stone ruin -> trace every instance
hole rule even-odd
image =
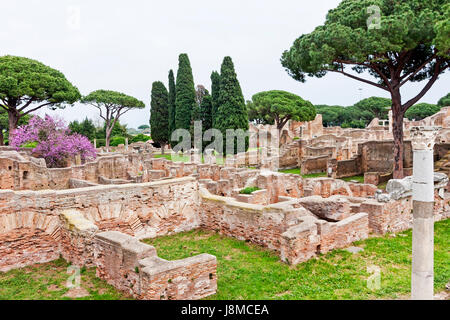
[[[323,127],[320,113],[313,122],[301,122],[289,121],[280,134],[279,145],[277,152],[265,159],[276,164],[266,166],[272,169],[276,167],[285,169],[300,168],[302,174],[327,173],[329,177],[341,178],[364,175],[365,183],[378,185],[392,178],[393,158],[392,111],[389,111],[389,120],[374,119],[366,129],[344,129],[340,127]],[[412,161],[411,128],[417,126],[433,126],[441,128],[436,138],[435,151],[436,170],[450,174],[450,107],[444,107],[438,113],[420,121],[410,121],[404,118],[404,172],[406,177],[412,174]],[[240,165],[254,166],[259,168],[263,167],[260,157],[255,156],[255,151],[236,156],[236,162]],[[268,144],[274,144],[271,138],[276,130],[272,125],[250,125],[250,131],[255,137],[263,133],[268,137]],[[260,141],[253,137],[253,145],[260,146]]]
[[[174,234],[200,228],[254,243],[274,251],[282,261],[294,265],[335,249],[346,247],[355,241],[367,238],[370,233],[379,234],[402,231],[412,227],[412,205],[411,188],[408,178],[403,181],[390,181],[386,193],[381,193],[375,185],[347,182],[330,177],[313,179],[305,179],[298,175],[275,172],[268,168],[250,169],[241,164],[239,156],[223,165],[216,165],[211,158],[205,164],[176,162],[154,157],[152,147],[130,145],[128,150],[102,154],[93,162],[57,169],[47,168],[41,159],[33,158],[26,150],[16,151],[4,147],[0,152],[0,271],[51,261],[61,256],[75,265],[96,267],[97,275],[118,289],[138,299],[198,299],[214,294],[217,289],[217,259],[212,255],[204,254],[176,261],[168,261],[158,257],[155,248],[139,240]],[[450,194],[445,189],[449,180],[445,174],[435,174],[435,220],[441,220],[450,217]],[[249,195],[239,194],[244,187],[256,187],[260,189]]]

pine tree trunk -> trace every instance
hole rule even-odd
[[[9,140],[11,141],[12,136],[12,132],[17,128],[17,126],[19,119],[19,113],[14,110],[10,111],[8,111],[9,125]]]
[[[393,122],[392,126],[393,130],[394,146],[394,158],[393,179],[400,179],[404,178],[403,165],[403,156],[404,150],[403,127],[403,121],[404,113],[401,106],[401,99],[400,94],[401,93],[397,92],[392,95],[392,102]]]
[[[0,146],[3,146],[4,144],[4,138],[3,129],[0,129]]]
[[[110,142],[112,130],[112,128],[108,128],[108,125],[106,129],[105,146],[106,148],[109,153]]]

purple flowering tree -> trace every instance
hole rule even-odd
[[[44,119],[36,116],[31,119],[27,125],[19,127],[13,131],[10,141],[10,146],[14,147],[18,149],[24,146],[33,146],[33,153],[45,159],[48,167],[54,168],[58,168],[67,166],[67,160],[79,154],[83,162],[96,159],[96,151],[94,147],[86,137],[76,133],[72,134],[66,125],[63,120],[55,119],[46,114]]]

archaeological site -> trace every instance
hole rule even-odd
[[[42,315],[94,317],[83,300],[97,301],[99,317],[106,317],[105,311],[125,313],[125,317],[138,316],[138,308],[144,308],[143,316],[173,319],[227,318],[283,319],[306,314],[309,303],[313,314],[327,310],[335,318],[341,302],[348,317],[349,307],[340,301],[434,300],[436,305],[450,299],[450,72],[450,0],[418,0],[236,1],[105,1],[2,1],[0,5],[2,16],[0,67],[0,301],[15,314],[23,310]]]
[[[217,261],[214,255],[204,253],[180,260],[170,261],[160,258],[154,247],[139,240],[171,235],[196,229],[208,230],[240,240],[244,240],[275,252],[284,264],[296,265],[333,250],[348,247],[355,241],[366,239],[370,236],[401,232],[412,228],[412,158],[410,142],[405,140],[404,170],[407,177],[401,180],[391,179],[389,171],[393,163],[391,126],[380,124],[376,118],[367,129],[323,128],[320,114],[313,122],[290,122],[282,137],[283,141],[278,155],[262,152],[264,147],[226,159],[225,164],[219,165],[211,155],[198,163],[193,155],[187,162],[176,162],[153,156],[160,151],[147,142],[120,145],[109,152],[100,152],[95,161],[82,163],[77,158],[66,168],[48,168],[44,160],[37,158],[26,148],[0,147],[0,272],[54,260],[61,257],[77,266],[96,267],[96,275],[118,289],[138,299],[199,299],[217,293]],[[405,136],[408,137],[410,125],[432,125],[441,127],[435,143],[436,171],[434,178],[434,220],[439,221],[450,217],[450,184],[448,176],[450,167],[450,106],[437,114],[418,123],[405,122]],[[299,167],[302,174],[325,172],[328,176],[304,179],[301,175],[281,173],[282,169]],[[364,175],[364,181],[345,181],[338,178]],[[251,131],[271,130],[270,126],[253,126]],[[257,191],[242,195],[241,190],[253,186]],[[388,180],[385,191],[378,189],[377,185]],[[279,163],[281,172],[273,171],[273,163]]]

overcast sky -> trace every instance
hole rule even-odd
[[[167,84],[168,71],[172,68],[176,74],[179,53],[188,53],[193,71],[195,83],[210,87],[210,75],[213,70],[219,70],[224,56],[231,55],[246,100],[259,91],[278,89],[293,92],[316,104],[351,105],[361,99],[375,95],[389,97],[384,91],[337,74],[330,74],[320,79],[309,78],[305,85],[290,78],[281,65],[280,58],[283,51],[289,48],[295,39],[303,33],[308,33],[324,22],[327,11],[337,6],[340,0],[322,0],[318,1],[300,0],[183,0],[177,1],[125,0],[18,0],[10,1],[2,0],[0,4],[2,23],[0,30],[0,55],[8,54],[33,58],[61,71],[80,91],[83,96],[97,89],[117,90],[136,97],[146,103],[146,110],[130,111],[121,121],[131,127],[148,124],[151,86],[154,81],[162,81]],[[69,121],[86,117],[98,119],[97,109],[82,104],[52,113],[46,109],[38,113],[58,114]],[[450,76],[447,71],[420,102],[434,103],[448,92]],[[409,85],[402,93],[405,99],[415,94],[424,83]]]

